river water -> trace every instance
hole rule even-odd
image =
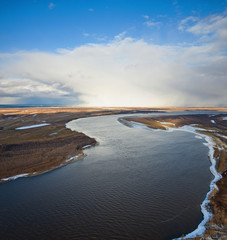
[[[65,239],[147,239],[152,240],[171,239],[193,231],[201,221],[203,217],[200,211],[200,205],[209,190],[209,183],[213,177],[209,170],[208,148],[203,145],[205,139],[197,139],[194,134],[182,131],[166,132],[154,132],[142,129],[135,129],[127,127],[118,122],[119,115],[86,118],[72,121],[67,126],[75,130],[83,132],[99,141],[99,145],[85,150],[87,157],[64,167],[43,175],[30,178],[22,178],[0,185],[0,239],[19,239],[23,240],[48,239],[60,240]]]

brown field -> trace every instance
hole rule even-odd
[[[162,107],[158,108],[146,107],[109,107],[105,108],[73,107],[46,107],[48,108],[40,107],[33,107],[29,108],[0,108],[0,114],[8,115],[19,114],[27,114],[54,113],[77,113],[81,112],[85,113],[85,112],[89,113],[94,112],[100,112],[107,111],[105,112],[126,111],[178,111],[195,111],[200,110],[207,111],[211,110],[212,111],[227,111],[227,107]]]
[[[125,118],[126,121],[133,121],[145,124],[149,127],[155,129],[160,129],[164,130],[170,127],[181,127],[187,125],[195,124],[195,126],[204,129],[197,131],[203,134],[207,135],[213,138],[213,139],[216,144],[214,155],[216,162],[216,168],[218,172],[222,175],[222,179],[217,182],[217,184],[219,191],[215,190],[209,197],[210,201],[209,206],[210,211],[213,213],[213,217],[207,222],[206,226],[206,230],[202,237],[199,236],[193,240],[221,239],[227,239],[227,139],[222,136],[227,136],[227,121],[223,120],[224,115],[218,115],[214,116],[206,114],[200,115],[182,115],[164,116],[148,118]],[[215,123],[211,122],[213,119]]]

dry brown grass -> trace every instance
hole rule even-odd
[[[208,111],[227,111],[227,107],[174,107],[158,107],[160,108],[154,107],[108,107],[102,108],[77,107],[50,107],[46,108],[42,107],[38,107],[36,108],[33,107],[29,108],[0,108],[0,114],[11,114],[9,115],[18,114],[27,114],[54,113],[60,113],[64,112],[71,113],[88,112],[86,113],[96,112],[101,111],[99,112],[108,111],[112,111],[110,112],[117,111],[133,111],[135,110],[142,111],[191,111],[201,110]]]
[[[24,143],[10,144],[4,144],[0,146],[1,166],[0,170],[0,174],[1,178],[7,178],[7,177],[19,174],[26,173],[41,172],[56,167],[71,157],[81,153],[82,147],[86,145],[92,145],[96,144],[95,139],[90,138],[82,133],[78,134],[61,137],[63,136],[50,140],[34,141]]]
[[[150,118],[125,118],[125,120],[129,121],[133,121],[141,123],[146,125],[154,129],[161,129],[165,130],[166,128],[160,123],[155,120],[154,120]]]

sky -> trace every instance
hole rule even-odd
[[[43,104],[83,106],[100,106],[109,107],[118,106],[153,107],[176,106],[227,106],[227,0],[113,0],[19,0],[0,0],[0,104]]]

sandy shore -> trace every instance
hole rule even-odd
[[[210,190],[207,195],[201,206],[201,210],[204,216],[204,220],[200,224],[196,230],[181,237],[180,239],[192,239],[196,240],[215,239],[227,239],[227,137],[227,121],[225,120],[227,115],[209,115],[206,114],[202,115],[184,115],[166,116],[147,118],[128,118],[120,119],[121,122],[131,127],[152,129],[154,131],[170,131],[179,130],[191,132],[197,135],[195,137],[202,137],[206,140],[209,151],[209,156],[211,163],[210,169],[214,177],[210,185]]]

